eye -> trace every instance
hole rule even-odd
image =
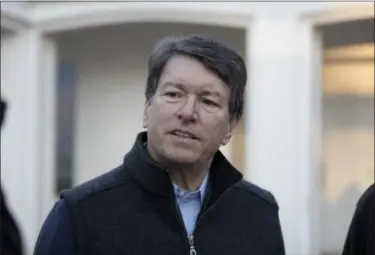
[[[214,107],[218,107],[219,105],[215,102],[211,100],[207,99],[203,99],[203,103],[209,106]]]
[[[170,92],[166,92],[165,95],[168,97],[173,98],[177,98],[181,97],[181,93],[177,92],[169,91]]]

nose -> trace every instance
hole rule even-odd
[[[184,100],[182,100],[181,104],[177,112],[177,115],[178,119],[183,121],[184,122],[189,122],[196,123],[198,117],[197,108],[196,110],[197,106],[196,100],[197,101],[194,97],[189,97]]]

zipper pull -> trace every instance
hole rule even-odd
[[[197,255],[197,254],[194,244],[194,235],[192,234],[188,236],[190,248],[190,255]]]

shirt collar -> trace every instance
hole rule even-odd
[[[207,173],[200,186],[198,190],[196,191],[188,191],[181,188],[176,184],[174,183],[173,182],[174,192],[177,198],[181,198],[187,195],[192,194],[196,194],[200,195],[200,199],[202,204],[204,199],[204,198],[208,182],[208,179],[209,173]]]

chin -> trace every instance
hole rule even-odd
[[[164,152],[166,153],[165,157],[169,160],[174,163],[181,164],[192,164],[196,163],[199,159],[199,155],[201,154],[195,152],[186,150],[178,149],[174,149],[172,150],[168,150]]]

